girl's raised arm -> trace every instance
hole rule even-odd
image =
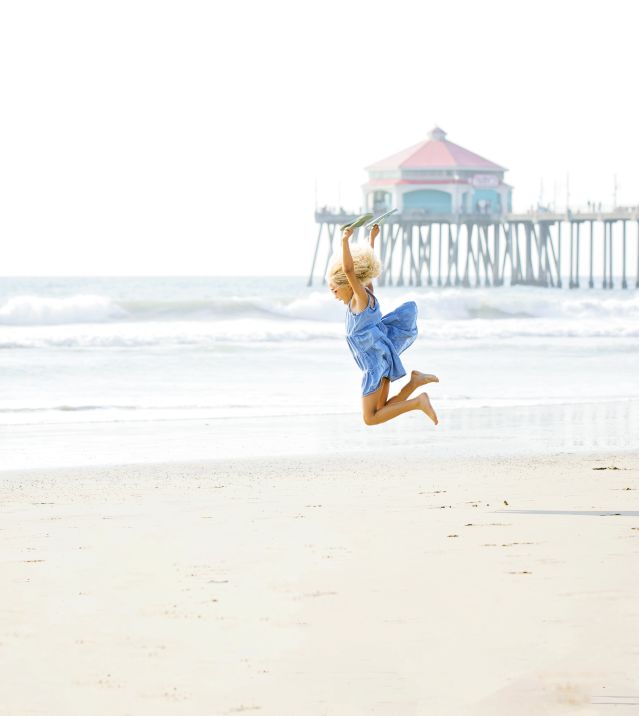
[[[374,224],[371,230],[369,237],[369,242],[370,246],[374,251],[375,239],[379,235],[380,229],[379,224]],[[374,289],[372,280],[370,280],[366,287],[371,293],[374,293]]]
[[[353,232],[349,227],[343,230],[342,241],[342,266],[345,274],[354,294],[353,299],[353,312],[358,313],[364,310],[368,304],[368,295],[364,287],[357,277],[355,273],[354,265],[349,245],[349,240]]]
[[[371,230],[369,238],[370,248],[374,249],[375,240],[377,236],[378,236],[380,232],[380,228],[378,224],[374,224]]]

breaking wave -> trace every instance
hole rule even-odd
[[[257,296],[232,296],[184,300],[118,300],[107,295],[79,294],[56,298],[36,295],[17,295],[0,302],[0,348],[55,347],[115,347],[200,345],[205,346],[221,343],[331,340],[343,338],[344,307],[327,291],[314,290],[289,298],[264,298]],[[421,335],[443,340],[522,337],[639,337],[639,292],[567,291],[521,287],[494,289],[427,288],[405,289],[396,287],[377,289],[384,313],[411,299],[418,304]]]

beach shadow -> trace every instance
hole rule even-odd
[[[639,696],[593,696],[590,703],[594,705],[622,705],[639,706]]]
[[[589,511],[585,510],[524,510],[509,509],[505,510],[497,510],[492,512],[495,514],[520,514],[543,515],[559,515],[590,516],[611,516],[634,517],[639,517],[639,511],[635,511],[621,510],[617,511],[613,510],[593,510]]]

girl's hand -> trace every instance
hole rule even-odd
[[[377,236],[378,236],[380,232],[380,228],[378,224],[374,224],[371,231],[370,236],[370,241],[374,241]]]
[[[346,241],[349,240],[353,233],[353,228],[352,230],[349,226],[343,230],[342,239],[342,241]]]

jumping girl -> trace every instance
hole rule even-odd
[[[398,355],[413,343],[417,335],[417,305],[412,301],[401,305],[394,311],[383,317],[372,287],[372,279],[380,275],[381,265],[371,248],[354,246],[352,254],[349,242],[353,229],[346,227],[342,236],[342,260],[334,262],[328,273],[329,286],[336,299],[340,300],[347,305],[346,322],[346,338],[354,359],[362,370],[363,418],[366,425],[377,425],[412,410],[421,410],[437,425],[438,419],[427,394],[423,393],[411,399],[410,395],[421,385],[439,381],[435,375],[412,371],[410,380],[394,397],[388,398],[390,382],[407,375]],[[370,243],[372,248],[380,227],[376,223],[371,230]]]

